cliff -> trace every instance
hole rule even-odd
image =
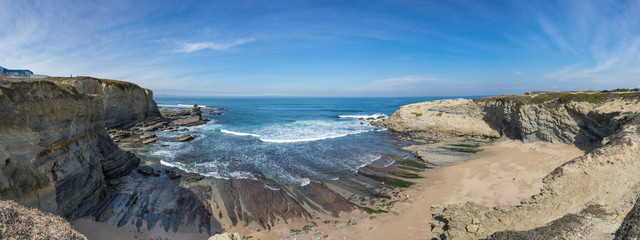
[[[105,119],[104,96],[88,95],[81,93],[71,86],[46,80],[22,80],[0,79],[0,112],[2,116],[0,123],[0,199],[13,200],[24,205],[34,207],[69,218],[83,214],[94,205],[104,192],[106,187],[105,180],[121,177],[139,164],[139,160],[134,154],[119,149],[105,132]],[[144,99],[147,95],[138,97]]]
[[[65,78],[61,77],[52,77],[43,79],[75,87],[78,92],[99,98],[101,99],[103,109],[105,126],[109,128],[128,128],[145,119],[151,117],[159,117],[161,115],[153,98],[153,94],[151,90],[142,88],[135,84],[121,81],[88,77]]]
[[[543,179],[543,187],[539,193],[515,206],[500,206],[491,208],[473,203],[454,204],[444,207],[434,206],[431,210],[433,218],[431,223],[433,237],[441,239],[476,239],[489,237],[493,239],[575,239],[608,237],[618,229],[640,194],[640,162],[636,160],[640,150],[639,120],[637,116],[640,111],[640,93],[612,93],[608,94],[594,93],[554,93],[533,98],[521,96],[506,96],[486,98],[478,100],[455,100],[413,104],[402,108],[380,125],[424,139],[461,139],[475,137],[505,137],[527,141],[538,141],[572,143],[592,150],[585,155],[572,160],[559,167]]]

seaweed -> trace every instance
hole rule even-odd
[[[429,168],[427,165],[417,162],[409,160],[403,160],[399,161],[396,161],[396,163],[409,167],[421,169],[425,169]]]
[[[440,148],[452,151],[466,153],[476,153],[482,150],[479,149],[473,148],[451,147],[440,147]]]
[[[413,173],[401,172],[391,172],[391,174],[401,177],[406,178],[424,178],[418,174]]]
[[[364,207],[365,211],[369,214],[385,213],[389,212],[384,210],[378,209],[373,209],[368,207]]]

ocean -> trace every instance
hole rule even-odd
[[[372,162],[377,161],[384,165],[394,163],[388,156],[407,157],[408,153],[399,149],[403,143],[397,141],[386,129],[369,125],[367,118],[383,118],[392,115],[400,106],[413,103],[443,99],[446,97],[381,98],[238,98],[168,97],[155,97],[159,108],[188,108],[195,104],[208,108],[224,108],[221,115],[204,115],[210,122],[202,126],[189,127],[187,131],[171,132],[165,131],[157,134],[160,140],[151,146],[144,154],[146,158],[167,166],[174,167],[189,172],[196,172],[206,176],[225,179],[252,179],[258,181],[265,178],[282,185],[304,186],[313,181],[331,181],[353,172]],[[185,134],[197,136],[194,141],[180,143],[167,140]],[[265,186],[275,188],[279,186]]]

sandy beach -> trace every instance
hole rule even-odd
[[[582,150],[573,145],[538,142],[530,143],[523,143],[519,141],[508,140],[494,143],[483,147],[484,151],[472,155],[472,160],[428,170],[422,173],[423,178],[417,180],[417,185],[402,192],[404,199],[395,205],[392,212],[379,215],[367,215],[355,213],[348,217],[340,224],[327,224],[319,223],[315,229],[333,239],[391,239],[431,239],[430,228],[430,206],[435,205],[444,205],[452,203],[471,201],[492,206],[503,204],[514,204],[538,192],[542,184],[541,179],[557,167],[567,161],[584,154]],[[248,234],[254,238],[267,239],[275,239],[283,237],[282,232],[273,232],[267,233],[260,233]],[[311,230],[309,235],[296,235],[295,239],[319,239]],[[358,224],[347,227],[343,224],[351,217],[358,219]]]

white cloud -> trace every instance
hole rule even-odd
[[[221,43],[207,42],[185,43],[183,44],[176,49],[176,52],[181,52],[188,53],[195,52],[206,49],[217,50],[225,50],[235,46],[237,46],[252,42],[255,40],[250,38],[248,39],[238,39],[232,42],[228,43]]]
[[[566,66],[550,71],[543,75],[547,79],[564,81],[570,83],[580,83],[592,86],[603,86],[615,84],[629,84],[638,80],[638,73],[640,73],[640,24],[636,19],[640,11],[640,2],[633,1],[614,4],[597,1],[590,1],[564,5],[563,18],[557,19],[553,22],[548,21],[549,17],[541,16],[538,20],[539,27],[547,40],[555,47],[555,51],[563,55],[569,62]],[[597,12],[593,9],[603,9]]]

